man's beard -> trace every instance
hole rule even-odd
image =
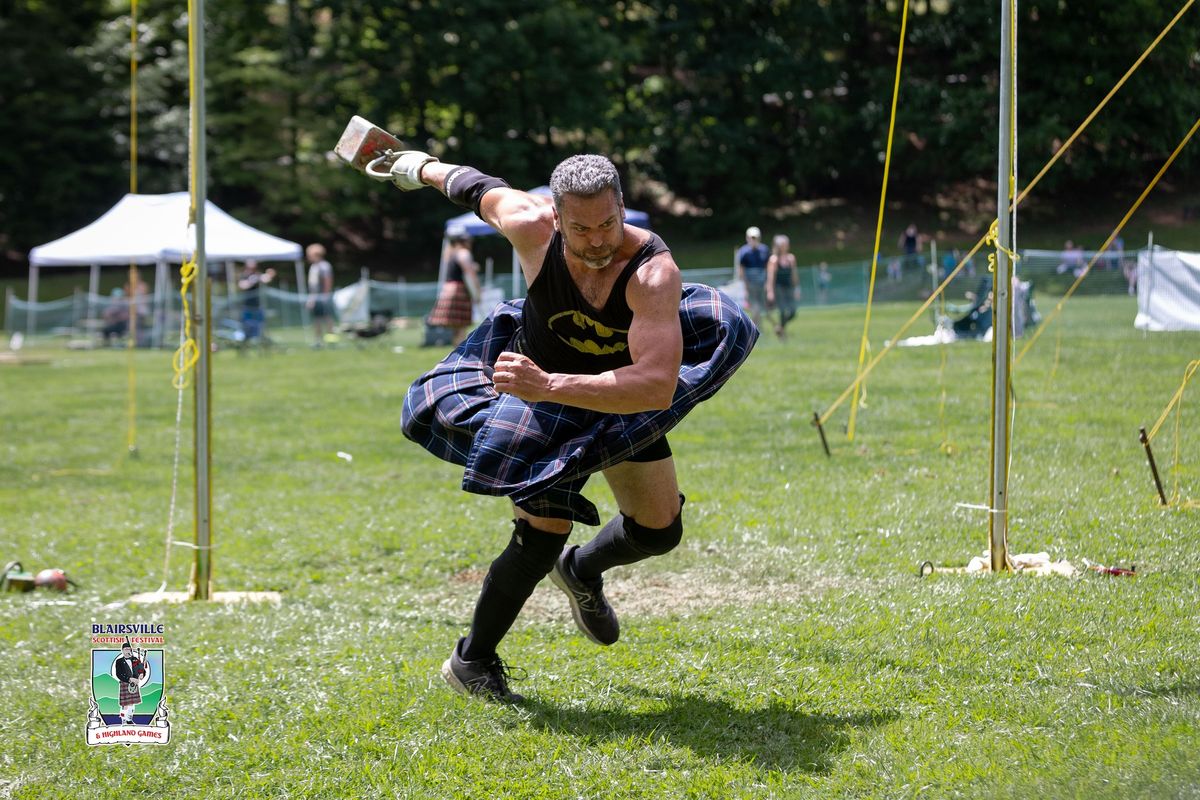
[[[617,258],[617,252],[620,248],[620,242],[615,243],[617,244],[606,248],[599,253],[592,251],[578,251],[570,246],[566,246],[574,257],[581,260],[586,267],[590,270],[601,270],[612,263],[612,259]]]

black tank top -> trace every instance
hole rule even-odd
[[[458,258],[458,253],[457,249],[452,249],[448,259],[448,267],[446,277],[446,282],[465,282],[464,272]]]
[[[632,364],[628,346],[628,332],[634,315],[626,300],[626,287],[637,269],[654,256],[670,250],[662,239],[651,231],[649,240],[636,251],[615,282],[603,308],[595,309],[584,297],[571,277],[565,259],[561,234],[555,231],[540,272],[528,290],[523,309],[522,333],[519,342],[520,350],[547,372],[579,374],[597,374]]]

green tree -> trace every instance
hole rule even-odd
[[[720,216],[744,217],[748,213],[808,195],[837,178],[836,142],[845,129],[836,112],[846,79],[833,51],[840,44],[828,4],[763,0],[734,4],[705,0],[686,0],[655,9],[633,8],[630,13],[646,23],[640,37],[643,61],[634,68],[640,75],[625,122],[640,117],[644,168],[676,192]]]
[[[41,2],[37,0],[9,0],[0,7],[0,145],[0,246],[12,261],[23,261],[30,247],[62,235],[96,217],[123,188],[125,176],[120,157],[114,150],[98,71],[88,57],[84,46],[92,41],[105,16],[103,0],[82,0],[68,4]]]

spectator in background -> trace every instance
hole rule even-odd
[[[128,306],[132,307],[132,313],[127,312],[127,319],[130,327],[129,335],[133,341],[132,346],[148,346],[150,342],[150,302],[148,294],[149,287],[142,278],[137,268],[131,268],[124,290]]]
[[[265,317],[261,301],[260,292],[261,285],[268,284],[275,278],[276,272],[272,267],[260,273],[256,260],[250,259],[245,262],[242,273],[236,283],[241,294],[242,314],[242,325],[247,341],[252,341],[264,338],[264,327]]]
[[[101,331],[103,339],[105,345],[117,345],[121,339],[128,335],[129,305],[124,292],[121,288],[114,288],[111,292],[109,301],[102,313],[103,327]]]
[[[332,309],[333,269],[329,262],[325,260],[326,251],[322,244],[315,243],[306,247],[306,257],[310,264],[307,276],[308,296],[306,303],[313,323],[315,339],[314,347],[320,347],[328,334],[332,335],[333,328]]]
[[[961,260],[961,254],[958,248],[955,248],[943,254],[941,268],[939,274],[939,282],[945,279],[958,265]]]
[[[1081,276],[1086,267],[1083,248],[1074,244],[1072,240],[1066,240],[1062,254],[1062,260],[1056,269],[1057,274],[1064,274],[1069,273],[1073,275],[1077,278]]]
[[[785,235],[776,235],[773,240],[772,250],[768,261],[766,283],[766,300],[768,305],[773,305],[778,309],[779,322],[774,331],[780,340],[786,339],[786,325],[796,316],[796,305],[800,295],[800,287],[796,277],[796,257],[790,251],[790,239]]]
[[[899,281],[902,277],[903,269],[907,267],[921,267],[921,261],[919,253],[923,243],[923,239],[914,223],[910,223],[899,238],[898,243],[902,251],[903,256],[893,279]],[[889,264],[888,275],[892,278],[892,268]]]
[[[824,304],[828,302],[828,295],[832,282],[832,276],[827,263],[823,261],[818,264],[816,273],[817,299],[819,304]]]
[[[472,254],[472,241],[464,227],[450,228],[447,234],[449,244],[445,259],[447,267],[444,281],[440,287],[436,303],[428,318],[428,325],[448,328],[453,331],[452,345],[458,345],[464,338],[471,325],[474,302],[481,297],[478,275],[478,265]]]
[[[768,249],[761,241],[761,231],[757,226],[751,226],[745,232],[746,244],[737,249],[735,256],[735,280],[740,280],[745,284],[748,309],[755,326],[761,328],[761,319],[766,310],[767,302],[766,292],[767,278],[767,266],[770,254]]]
[[[1116,235],[1105,251],[1105,268],[1108,270],[1121,270],[1123,267],[1124,255],[1124,241],[1122,236]]]
[[[1126,281],[1128,294],[1132,296],[1137,294],[1138,262],[1137,257],[1129,258],[1121,258],[1121,268]]]
[[[903,266],[901,258],[893,258],[888,260],[886,268],[887,275],[889,282],[899,282],[903,276]]]

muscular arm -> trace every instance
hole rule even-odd
[[[499,186],[486,192],[482,197],[480,214],[484,220],[498,230],[513,246],[519,257],[527,284],[532,283],[541,265],[553,230],[552,205],[550,198]],[[445,195],[445,177],[459,165],[430,161],[421,169],[420,180]]]
[[[510,393],[530,402],[549,401],[597,411],[623,414],[670,408],[677,383],[683,348],[679,311],[682,289],[680,274],[669,252],[656,257],[639,269],[627,289],[627,298],[634,315],[628,338],[632,365],[593,375],[542,372],[527,356],[506,352],[497,360],[493,377],[497,390]]]

